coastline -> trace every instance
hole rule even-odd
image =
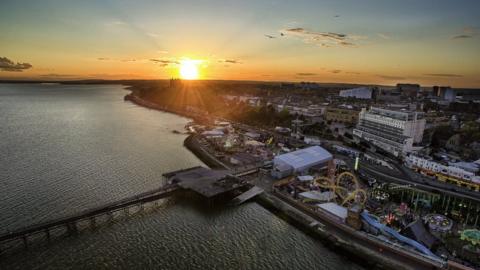
[[[208,117],[189,112],[182,110],[176,110],[166,106],[162,106],[149,101],[142,98],[138,96],[134,87],[127,87],[126,90],[130,90],[132,92],[124,96],[124,101],[129,101],[140,106],[164,112],[172,113],[180,116],[192,119],[197,122],[203,122],[208,121]]]
[[[197,139],[197,135],[191,134],[184,140],[184,146],[198,158],[210,168],[215,169],[220,169],[229,170],[230,168],[223,163],[221,162],[211,155],[201,147]]]
[[[422,258],[418,260],[424,264],[420,265],[418,261],[410,264],[394,259],[392,259],[382,254],[382,250],[376,251],[370,247],[367,247],[349,239],[348,235],[342,235],[332,230],[326,230],[327,227],[324,221],[316,216],[314,217],[296,204],[277,192],[262,194],[254,200],[268,210],[273,214],[297,227],[297,228],[322,241],[338,252],[348,254],[355,261],[365,264],[370,267],[378,268],[397,269],[433,269],[442,269]],[[184,146],[209,167],[215,169],[228,169],[228,167],[204,150],[195,135],[191,134],[184,141]],[[172,113],[197,120],[200,117],[181,111],[173,110],[153,103],[145,100],[135,95],[134,91],[130,89],[133,92],[125,96],[125,100],[131,101],[132,103],[152,109]],[[389,252],[395,253],[393,246]]]

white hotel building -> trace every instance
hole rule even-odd
[[[421,143],[425,126],[424,114],[420,112],[400,110],[394,110],[375,107],[371,107],[370,110],[362,109],[359,115],[359,120],[357,126],[353,132],[354,136],[369,142],[378,147],[396,156],[403,156],[412,151],[414,143]]]

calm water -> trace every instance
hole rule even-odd
[[[127,92],[120,86],[85,86],[0,84],[0,232],[5,231],[69,214],[154,188],[162,184],[161,174],[167,171],[203,164],[182,146],[185,135],[173,134],[172,130],[181,130],[188,120],[174,115],[146,109],[123,101],[123,97]],[[333,252],[255,203],[248,203],[239,207],[210,209],[178,198],[170,198],[160,202],[158,207],[92,230],[87,229],[75,236],[58,238],[49,244],[39,244],[26,251],[22,251],[0,258],[0,269],[145,269],[149,268],[164,269],[362,269],[346,258]]]

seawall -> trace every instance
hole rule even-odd
[[[325,225],[292,206],[286,203],[271,193],[265,193],[256,197],[256,201],[265,208],[281,218],[294,225],[311,236],[323,242],[327,247],[332,249],[337,253],[342,254],[352,260],[371,269],[383,269],[410,270],[417,269],[388,259],[376,253],[369,249],[356,244],[349,240],[344,240],[326,228]]]
[[[215,169],[226,169],[226,170],[230,169],[229,167],[214,157],[210,154],[204,149],[201,146],[198,140],[198,136],[194,134],[190,134],[184,141],[184,146],[188,149],[203,162],[209,167]]]

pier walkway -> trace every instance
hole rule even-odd
[[[122,211],[135,206],[142,208],[145,203],[154,201],[170,195],[180,188],[176,185],[167,185],[160,188],[149,191],[130,197],[98,207],[86,210],[77,214],[57,219],[42,223],[29,226],[13,231],[1,234],[0,237],[0,244],[3,244],[7,242],[21,239],[25,247],[28,247],[28,237],[37,234],[44,234],[49,241],[50,238],[50,231],[59,228],[66,228],[68,233],[75,233],[77,230],[77,222],[84,220],[88,220],[92,226],[94,226],[97,218],[107,215],[112,217],[114,212]]]
[[[207,198],[212,198],[246,186],[248,182],[238,177],[248,175],[257,172],[259,168],[251,167],[233,172],[226,170],[212,170],[199,166],[195,167],[179,170],[163,174],[169,184],[156,189],[97,207],[80,212],[76,214],[29,226],[0,234],[0,254],[8,242],[20,241],[27,248],[29,244],[29,238],[34,238],[34,236],[42,235],[50,241],[51,233],[58,230],[63,230],[70,234],[78,232],[78,223],[82,221],[90,222],[90,226],[94,227],[100,218],[106,216],[108,220],[112,219],[114,213],[122,211],[128,215],[130,207],[136,207],[141,210],[144,208],[144,204],[166,197],[179,190],[191,190]],[[253,191],[249,191],[240,199],[245,201],[259,194],[259,190],[254,189]]]
[[[253,187],[233,199],[232,202],[235,205],[239,205],[252,198],[264,192],[265,191],[261,188],[257,186],[253,186]]]

